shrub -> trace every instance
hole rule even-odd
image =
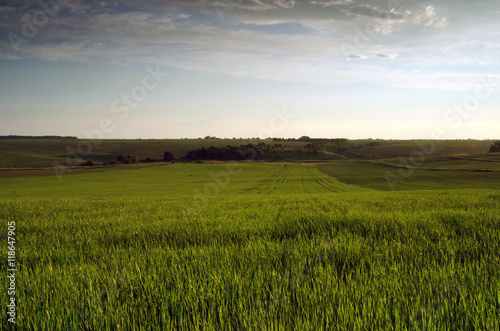
[[[93,166],[96,164],[91,160],[89,160],[81,164],[81,166]]]
[[[121,164],[134,164],[139,163],[137,155],[127,155],[121,154],[123,155],[118,156],[116,160],[118,162]]]
[[[163,161],[166,162],[170,162],[174,160],[174,154],[170,151],[166,151],[164,152]]]
[[[496,141],[495,143],[491,145],[489,150],[488,153],[495,153],[500,152],[500,141]]]

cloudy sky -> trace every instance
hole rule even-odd
[[[223,137],[297,137],[304,135],[315,137],[380,138],[433,138],[438,131],[440,138],[500,138],[500,3],[496,0],[471,1],[461,0],[219,0],[199,0],[75,1],[71,0],[15,1],[0,1],[0,134],[101,136],[105,138],[169,138],[214,136]]]

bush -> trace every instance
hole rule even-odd
[[[127,155],[121,154],[123,155],[118,156],[116,160],[118,162],[121,164],[135,164],[139,163],[137,155]]]
[[[164,152],[163,161],[166,162],[170,162],[174,160],[174,154],[170,151],[166,151]]]
[[[145,159],[145,162],[155,162],[155,160],[148,157]]]
[[[81,164],[81,166],[93,166],[96,164],[91,160],[89,160]]]
[[[491,145],[489,150],[488,153],[495,153],[500,152],[500,141],[496,141],[495,143]]]

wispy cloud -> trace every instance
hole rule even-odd
[[[399,20],[403,20],[405,16],[403,13],[399,13],[395,11],[382,10],[375,6],[367,4],[360,4],[362,5],[343,6],[342,9],[346,14],[351,15],[355,15],[361,17],[373,18],[374,19],[393,20],[397,21]]]
[[[312,4],[319,5],[323,7],[328,7],[332,6],[345,5],[350,4],[354,2],[353,0],[311,0],[310,3]]]
[[[434,6],[427,6],[424,10],[418,11],[414,13],[407,11],[407,14],[410,22],[417,24],[431,27],[442,28],[446,28],[449,23],[447,17],[440,17],[436,12]]]
[[[348,55],[347,58],[350,59],[366,59],[367,57],[366,55],[358,54],[350,54],[352,55]]]
[[[279,7],[286,8],[291,8],[295,7],[296,3],[296,1],[294,0],[274,0],[273,4]]]
[[[381,58],[388,59],[394,59],[399,55],[397,54],[388,54],[378,53],[374,53],[376,56]]]

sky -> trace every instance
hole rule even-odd
[[[468,1],[462,0],[216,0],[160,0],[114,1],[62,0],[16,1],[0,1],[0,135],[66,135],[84,138],[194,138],[207,136],[228,137],[295,137],[411,139],[496,139],[500,137],[500,4],[497,0]]]

